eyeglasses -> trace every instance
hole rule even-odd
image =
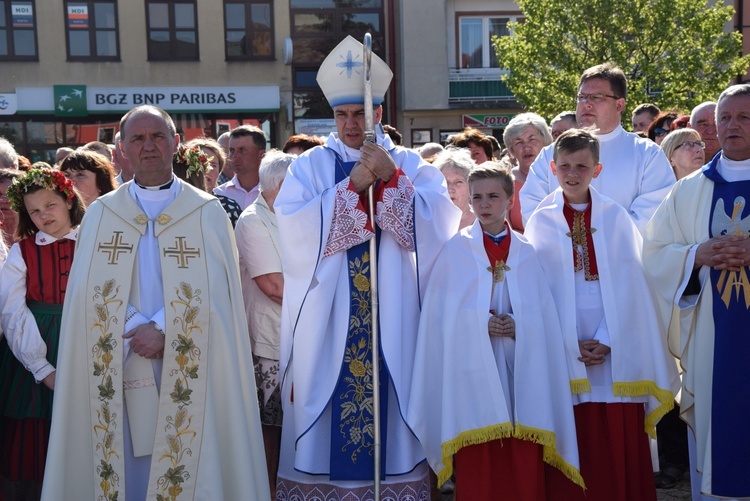
[[[681,147],[685,147],[689,149],[693,149],[696,145],[697,146],[701,149],[705,149],[705,143],[702,141],[686,141],[681,144],[675,147],[675,150],[681,148]]]
[[[654,135],[657,137],[662,137],[668,134],[669,130],[661,128],[662,127],[658,127],[654,129]]]
[[[593,102],[591,103],[597,104],[603,102],[606,98],[619,99],[619,97],[612,95],[608,95],[599,93],[593,94],[578,93],[576,96],[577,103],[582,103],[588,101]]]

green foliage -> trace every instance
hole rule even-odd
[[[653,102],[663,109],[677,109],[685,111],[706,100],[715,100],[737,75],[744,74],[750,63],[750,56],[741,57],[741,34],[724,32],[725,25],[732,20],[734,9],[719,2],[709,7],[706,0],[605,0],[516,0],[525,15],[525,22],[512,24],[513,35],[493,40],[501,67],[511,70],[504,78],[517,99],[528,109],[549,118],[566,109],[575,109],[575,95],[580,74],[588,67],[607,62],[614,62],[625,72],[628,80],[626,118],[635,106],[644,102]]]

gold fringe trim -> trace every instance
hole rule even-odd
[[[462,448],[467,446],[480,444],[504,438],[508,438],[513,436],[513,425],[509,422],[492,425],[487,427],[473,430],[469,430],[460,434],[456,437],[443,443],[441,446],[443,468],[437,473],[438,481],[438,486],[441,486],[450,478],[454,471],[453,460],[453,456]]]
[[[567,462],[556,450],[556,438],[554,432],[518,424],[517,423],[514,432],[514,438],[528,441],[539,444],[543,446],[543,460],[547,463],[561,471],[570,480],[584,489],[586,489],[585,484],[579,469]]]
[[[656,439],[656,423],[668,412],[674,407],[674,396],[671,391],[657,387],[653,381],[644,380],[632,382],[617,382],[613,384],[613,393],[615,396],[628,397],[651,395],[661,403],[645,417],[645,430],[652,438]]]
[[[570,383],[571,393],[574,395],[585,393],[591,393],[591,388],[590,383],[588,379],[579,379],[575,380],[571,380]]]

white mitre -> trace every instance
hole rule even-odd
[[[351,36],[347,36],[344,40],[337,45],[326,58],[319,69],[317,76],[317,81],[331,107],[349,104],[364,104],[364,45]],[[371,77],[373,106],[381,105],[393,75],[387,64],[373,52],[371,59]]]

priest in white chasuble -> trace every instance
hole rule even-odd
[[[750,84],[730,86],[720,95],[716,110],[716,123],[722,152],[700,170],[680,180],[656,212],[646,228],[644,247],[644,263],[661,298],[664,318],[671,319],[669,333],[670,351],[679,358],[682,371],[681,416],[689,425],[691,478],[694,499],[710,496],[726,499],[735,498],[750,499],[750,478],[747,474],[750,454],[750,434],[746,417],[750,414],[750,368],[750,337],[747,332],[750,321],[750,207],[747,202],[750,198]]]
[[[403,419],[409,392],[423,390],[410,387],[420,303],[434,260],[459,223],[460,211],[450,202],[442,175],[414,152],[394,145],[386,135],[377,134],[376,142],[364,142],[363,45],[349,36],[331,52],[318,73],[318,81],[333,109],[338,132],[330,135],[325,144],[304,152],[291,166],[275,203],[281,245],[284,280],[280,349],[284,419],[276,499],[366,499],[372,492],[374,479],[372,387],[373,370],[380,371],[383,498],[398,500],[429,497],[428,471],[422,447]],[[372,58],[373,123],[378,124],[382,115],[381,102],[393,74],[384,62],[374,54]],[[377,238],[380,347],[371,343],[371,261],[369,239]],[[372,184],[376,206],[375,225],[368,219],[367,192]],[[372,350],[381,350],[381,367],[372,367]]]
[[[120,122],[122,146],[134,169],[134,180],[92,204],[81,227],[77,250],[81,257],[74,261],[63,312],[57,382],[50,445],[42,499],[163,500],[270,499],[268,488],[250,346],[240,284],[237,253],[231,226],[217,199],[180,181],[172,174],[172,157],[180,141],[171,118],[162,110],[146,105],[129,111]]]

